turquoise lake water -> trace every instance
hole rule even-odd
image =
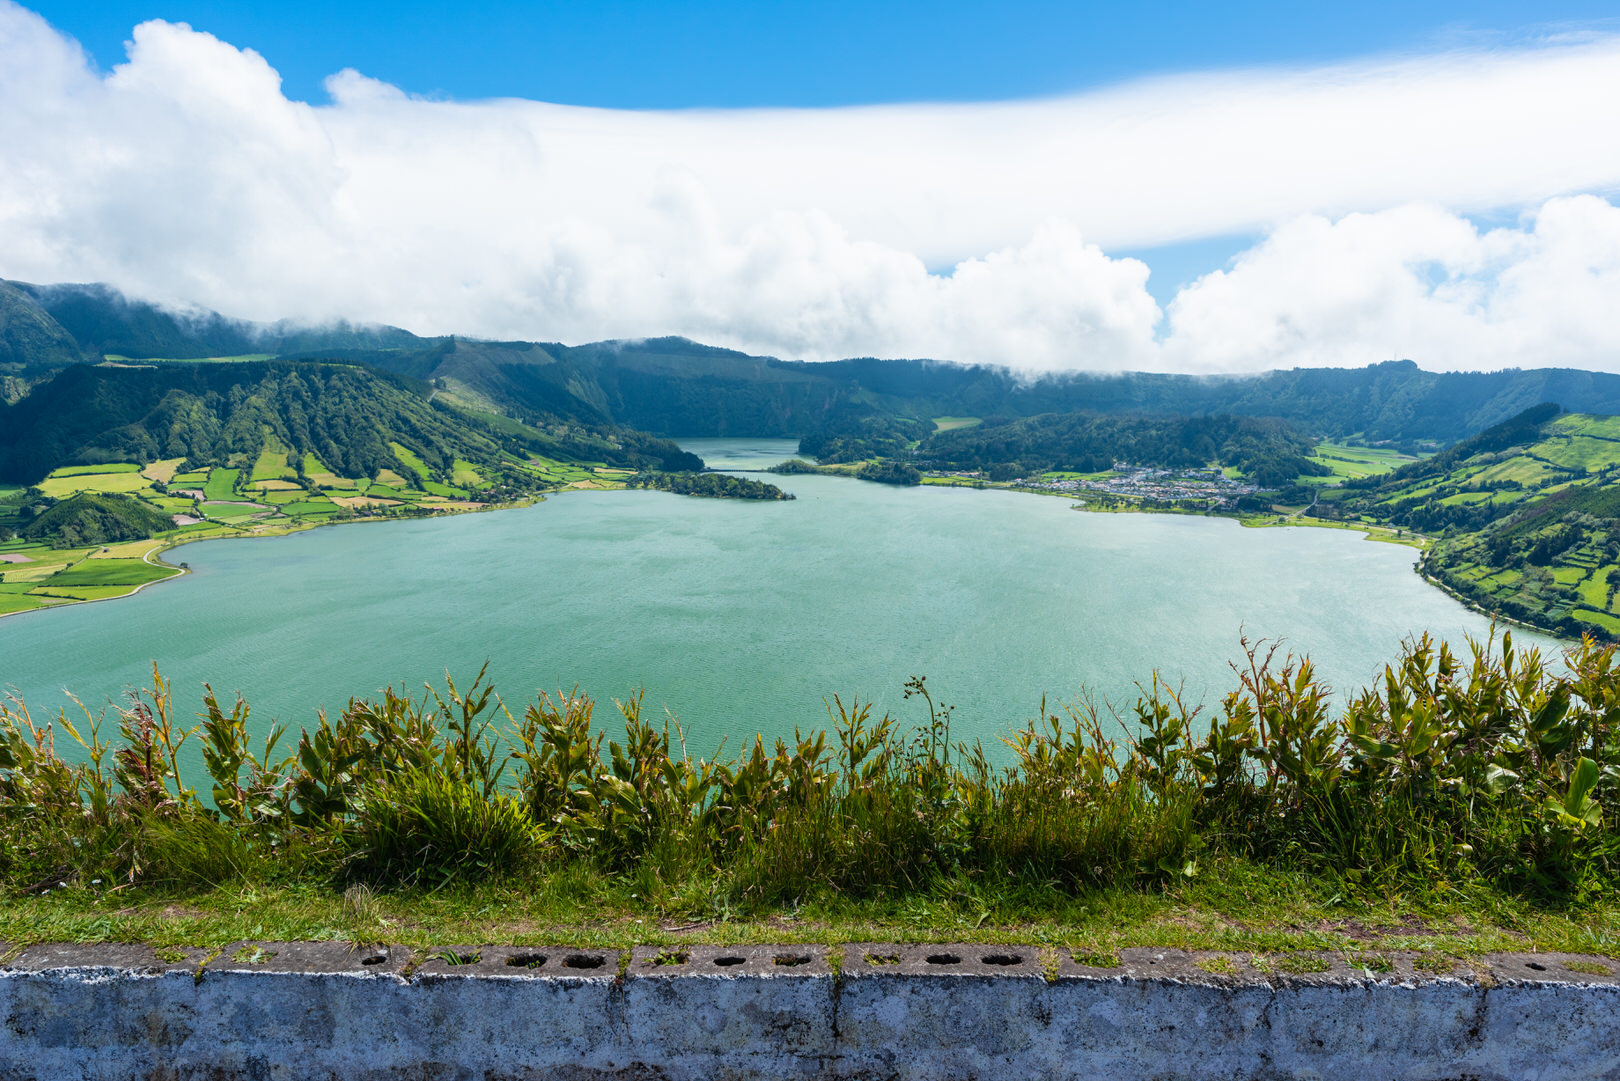
[[[184,715],[198,707],[202,682],[249,697],[257,722],[307,723],[318,704],[331,708],[394,683],[416,690],[448,672],[464,683],[487,661],[500,695],[518,708],[538,691],[578,686],[603,701],[645,688],[647,705],[677,715],[695,754],[827,723],[823,699],[858,696],[915,723],[921,709],[900,694],[906,678],[925,674],[936,697],[956,706],[954,736],[991,740],[1036,714],[1042,697],[1071,700],[1085,688],[1124,705],[1154,669],[1212,705],[1230,685],[1240,637],[1285,639],[1339,689],[1371,681],[1408,636],[1425,629],[1457,642],[1488,633],[1487,622],[1418,578],[1412,550],[1325,528],[1246,529],[1224,518],[1079,512],[1065,499],[969,489],[895,488],[837,477],[769,478],[798,496],[793,502],[714,501],[655,492],[568,492],[529,508],[433,519],[333,527],[273,539],[199,542],[170,552],[194,572],[130,598],[0,619],[0,686],[14,686],[38,713],[64,705],[63,690],[100,705],[147,681],[154,660],[176,688]],[[685,444],[718,468],[750,468],[792,457],[794,443],[768,440],[689,440]]]

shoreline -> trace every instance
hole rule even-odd
[[[62,599],[62,603],[51,604],[10,612],[0,612],[0,620],[91,604],[124,600],[149,587],[170,582],[191,573],[190,567],[177,565],[161,558],[165,553],[191,543],[210,541],[238,541],[275,539],[322,528],[444,517],[520,508],[545,501],[547,497],[571,490],[564,488],[536,494],[532,497],[500,504],[488,504],[474,508],[456,508],[406,516],[380,516],[358,517],[341,521],[298,523],[276,529],[197,536],[149,537],[155,544],[142,555],[141,561],[151,566],[172,569],[174,573],[132,586],[128,592],[106,597]],[[81,562],[94,558],[87,555]]]
[[[1433,545],[1433,538],[1407,529],[1399,536],[1393,528],[1372,523],[1312,519],[1300,513],[1277,515],[1132,505],[1094,506],[1072,493],[992,483],[922,483],[917,488],[963,488],[1069,499],[1072,509],[1083,513],[1116,514],[1159,514],[1228,519],[1245,528],[1321,528],[1360,532],[1367,541],[1401,545],[1421,553],[1412,570],[1427,583],[1470,610],[1492,620],[1542,634],[1562,642],[1580,641],[1556,629],[1529,623],[1483,607],[1455,591],[1422,569],[1422,557]],[[197,541],[272,539],[321,528],[500,511],[528,506],[570,491],[613,491],[619,488],[578,489],[565,486],[513,502],[444,510],[409,516],[379,516],[305,524],[258,532],[173,538],[161,541],[141,558],[151,566],[171,568],[175,573],[136,586],[116,596],[66,600],[62,603],[0,614],[1,619],[102,602],[124,600],[151,586],[167,583],[190,573],[190,569],[158,558],[169,551]],[[768,468],[723,468],[710,471],[732,473],[770,473]],[[818,474],[859,479],[847,473],[830,471]]]

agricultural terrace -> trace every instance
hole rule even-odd
[[[164,549],[192,540],[273,535],[338,521],[450,513],[480,509],[491,504],[492,468],[456,459],[448,483],[436,478],[421,458],[399,443],[390,444],[404,472],[384,468],[374,477],[339,476],[314,453],[297,457],[269,433],[255,460],[183,472],[183,459],[74,466],[56,470],[37,485],[38,491],[60,502],[81,493],[126,495],[170,518],[175,527],[146,540],[108,545],[64,545],[62,538],[28,539],[22,507],[28,493],[18,486],[0,486],[0,616],[72,603],[119,597],[183,572],[157,559]],[[531,489],[619,488],[630,472],[600,465],[504,455],[499,467],[529,478]]]
[[[1571,635],[1591,631],[1620,636],[1620,577],[1613,572],[1620,561],[1620,441],[1620,417],[1567,414],[1550,418],[1529,441],[1452,460],[1445,470],[1371,488],[1325,488],[1320,494],[1321,510],[1343,522],[1394,522],[1439,539],[1424,569],[1449,590],[1483,608]]]

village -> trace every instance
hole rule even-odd
[[[1056,493],[1096,492],[1118,497],[1166,502],[1185,500],[1203,500],[1215,505],[1225,505],[1240,497],[1261,491],[1258,486],[1228,477],[1221,469],[1210,467],[1188,470],[1177,470],[1139,466],[1117,461],[1109,474],[1083,475],[1045,473],[1011,480],[1009,486],[1026,490]],[[930,477],[986,481],[986,474],[974,471],[940,471],[928,473]]]

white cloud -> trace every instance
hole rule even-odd
[[[1453,213],[1430,207],[1410,206],[1333,220],[1311,215],[1289,222],[1236,259],[1232,269],[1214,272],[1183,289],[1171,303],[1162,359],[1173,368],[1227,371],[1324,364],[1358,365],[1394,357],[1422,358],[1430,367],[1477,368],[1564,366],[1620,370],[1620,209],[1592,195],[1551,199],[1519,226],[1482,231]]]
[[[135,294],[257,318],[386,320],[415,330],[565,340],[675,333],[787,356],[929,355],[1026,367],[1248,369],[1280,364],[1363,363],[1398,352],[1435,367],[1554,363],[1620,367],[1617,332],[1605,317],[1616,298],[1617,211],[1602,199],[1558,197],[1620,189],[1620,39],[1605,36],[1523,50],[1461,52],[1307,71],[1250,71],[1160,79],[1062,99],[999,104],[655,113],[599,110],[508,100],[471,103],[424,101],[350,70],[329,79],[330,105],[288,101],[264,59],[184,26],[151,21],[135,28],[127,62],[104,74],[34,13],[0,0],[0,275],[35,280],[107,280]],[[1229,269],[1188,286],[1163,316],[1144,288],[1146,266],[1105,251],[1238,232],[1268,235]],[[1480,234],[1460,213],[1526,210],[1523,225]]]

